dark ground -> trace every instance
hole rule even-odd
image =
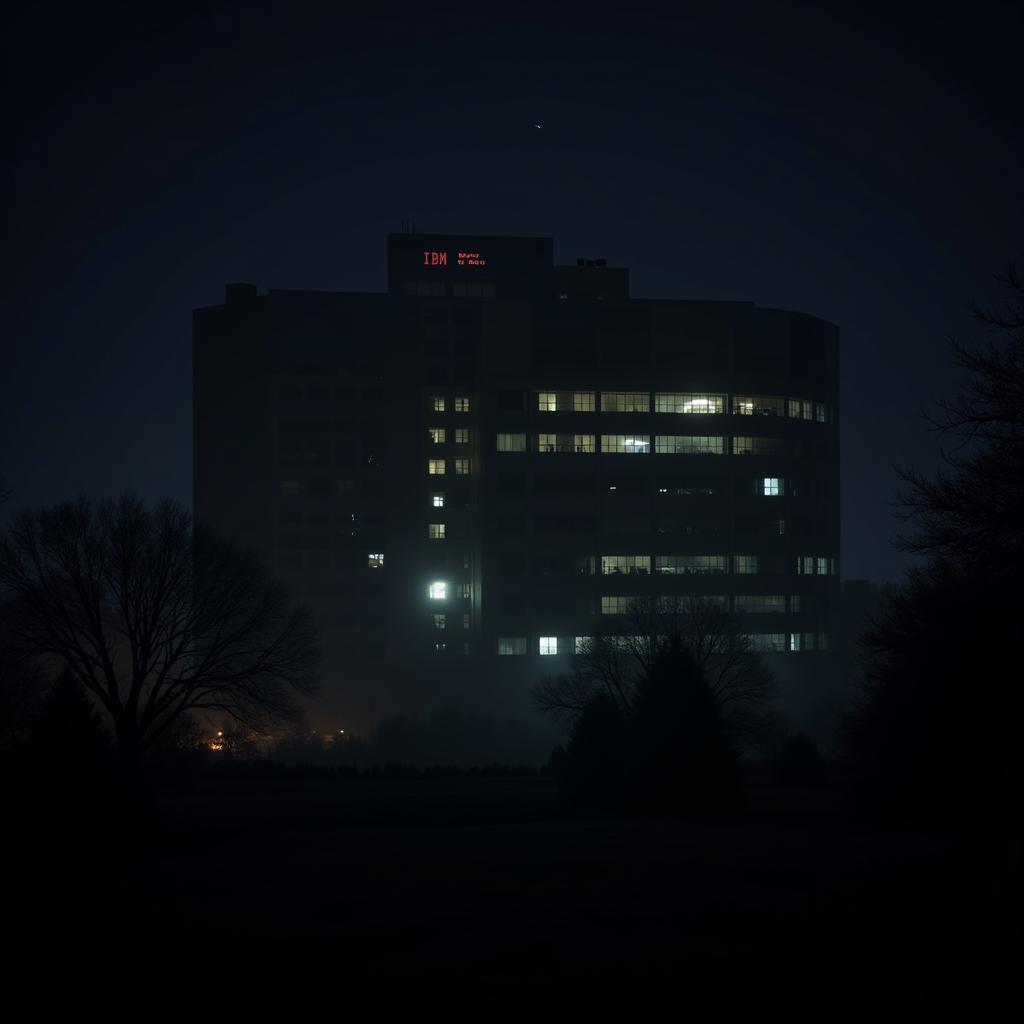
[[[950,834],[871,829],[847,815],[841,792],[751,787],[751,808],[742,816],[689,820],[560,817],[548,779],[465,779],[449,781],[206,780],[189,793],[164,798],[158,829],[147,837],[85,854],[19,857],[5,866],[9,894],[4,932],[16,942],[3,957],[9,1006],[21,1006],[12,1019],[75,1020],[128,1013],[137,1020],[158,1019],[181,999],[194,1019],[250,1010],[284,997],[295,1016],[320,1015],[324,998],[342,1016],[367,1000],[379,1011],[414,993],[423,997],[437,985],[451,1011],[472,983],[512,1001],[536,983],[560,986],[580,1008],[617,988],[636,1003],[663,993],[677,1011],[709,1004],[717,1017],[740,1008],[790,1019],[934,1020],[938,1015],[977,1020],[1001,1020],[1011,944],[1008,847]]]

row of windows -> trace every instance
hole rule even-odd
[[[448,628],[450,620],[454,620],[454,617],[450,616],[445,613],[434,613],[432,616],[432,625],[435,630],[444,630]],[[462,628],[467,629],[471,628],[471,617],[469,613],[462,613]]]
[[[468,582],[452,584],[444,580],[430,582],[427,589],[428,598],[432,600],[448,600],[449,596],[461,599],[471,598],[472,592],[472,585]]]
[[[825,632],[813,633],[753,633],[744,635],[752,650],[763,652],[827,651],[831,649],[831,634]],[[552,656],[571,652],[576,655],[584,655],[592,652],[595,639],[591,636],[578,636],[571,638],[561,638],[554,636],[539,636],[537,640],[537,653],[542,656]],[[526,656],[529,645],[527,636],[513,637],[498,637],[497,652],[499,656]],[[614,649],[627,650],[647,647],[647,637],[605,636],[603,641]]]
[[[785,453],[783,438],[739,436],[729,438],[722,436],[668,435],[654,435],[654,450],[655,454],[699,454],[724,455],[730,448],[734,455],[766,455],[779,456]],[[583,454],[594,453],[598,450],[597,435],[588,433],[541,433],[533,435],[533,451],[540,453],[570,453]],[[601,434],[599,450],[603,453],[646,454],[651,453],[651,434]],[[528,451],[527,434],[523,433],[497,433],[496,438],[496,451],[503,453]],[[431,438],[440,443],[445,439],[444,429],[430,428]]]
[[[803,399],[785,399],[781,397],[733,395],[731,408],[734,415],[762,415],[831,422],[831,410],[826,404]],[[704,415],[723,415],[728,407],[728,394],[722,393],[654,392],[654,412],[665,414]],[[593,391],[541,391],[536,393],[537,410],[541,412],[595,412],[597,407],[597,393]],[[600,392],[600,412],[650,413],[651,409],[651,393],[642,391]]]
[[[737,595],[731,598],[733,611],[740,613],[770,614],[787,612],[787,595]],[[600,598],[600,613],[606,615],[622,615],[627,614],[646,603],[650,599],[626,595],[607,595]],[[694,598],[689,595],[665,595],[654,598],[654,611],[661,613],[683,613]],[[730,606],[730,597],[726,595],[700,595],[699,600],[716,604],[728,610]],[[788,612],[798,612],[802,610],[801,595],[789,595]]]

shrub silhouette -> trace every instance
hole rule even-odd
[[[824,761],[814,741],[801,733],[784,742],[774,767],[775,780],[782,786],[821,786],[825,780]]]
[[[617,809],[625,805],[626,797],[627,720],[623,710],[607,693],[599,692],[593,696],[572,725],[563,763],[559,787],[562,795],[571,806],[578,807]]]

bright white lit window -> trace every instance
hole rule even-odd
[[[428,535],[429,539],[445,539],[445,523],[430,523],[428,526]]]
[[[608,453],[646,454],[650,452],[650,435],[601,435],[601,453]]]
[[[601,574],[636,574],[649,575],[651,562],[649,555],[601,555]]]
[[[444,475],[446,471],[446,464],[444,459],[430,459],[428,462],[428,475]]]
[[[443,444],[446,440],[446,432],[445,428],[430,427],[432,428],[428,428],[428,434],[432,443],[437,444]]]
[[[763,496],[780,496],[782,492],[781,478],[763,478],[762,490]]]
[[[429,584],[428,593],[431,600],[445,600],[447,597],[447,581],[435,581]]]
[[[434,647],[435,653],[444,653],[446,650],[446,642],[435,642]]]
[[[558,644],[557,637],[539,637],[539,655],[557,655],[558,651]]]
[[[446,402],[444,396],[431,396],[430,403],[433,412],[444,412],[446,408]]]
[[[368,567],[371,569],[376,569],[383,568],[384,562],[384,553],[368,553]]]
[[[801,633],[792,633],[790,636],[790,651],[796,652],[801,650]]]
[[[445,505],[445,494],[442,492],[435,492],[431,494],[431,506],[435,508],[443,508]]]
[[[655,398],[655,412],[660,413],[695,414],[723,414],[725,405],[725,395],[721,394],[687,393],[656,393]]]
[[[470,397],[454,397],[454,411],[458,413],[468,413],[470,410]]]
[[[505,637],[498,639],[498,656],[518,656],[527,654],[527,637]]]

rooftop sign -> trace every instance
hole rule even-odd
[[[458,251],[451,264],[463,267],[482,267],[487,265],[487,259],[477,251]],[[423,260],[421,265],[433,267],[449,267],[449,252],[445,250],[422,250]]]

